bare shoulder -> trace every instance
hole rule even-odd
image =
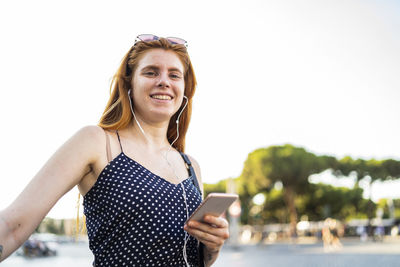
[[[84,144],[91,146],[97,146],[102,143],[105,143],[105,133],[104,129],[98,126],[94,125],[87,125],[89,126],[85,126],[78,130],[72,138],[76,138],[76,139],[80,140],[81,143]]]
[[[96,125],[89,125],[83,127],[77,131],[76,136],[88,141],[98,141],[102,139],[104,139],[105,134],[104,129]]]
[[[80,129],[63,145],[71,151],[75,153],[80,154],[86,155],[86,159],[87,159],[92,163],[97,160],[97,159],[103,152],[106,143],[105,132],[101,127],[94,125],[88,125],[90,126],[85,126]]]

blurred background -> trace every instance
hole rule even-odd
[[[111,79],[138,34],[151,33],[161,36],[178,36],[188,41],[188,48],[198,81],[186,151],[200,163],[206,192],[237,192],[241,200],[234,204],[226,215],[231,224],[231,236],[215,265],[252,266],[348,266],[394,266],[399,259],[400,189],[399,122],[400,74],[400,5],[398,1],[328,1],[290,1],[176,1],[47,1],[0,1],[0,65],[2,130],[0,139],[2,170],[0,192],[0,210],[10,204],[58,147],[83,126],[97,124],[108,99]],[[75,187],[56,204],[28,242],[1,266],[70,266],[89,266],[93,260],[87,245],[81,205],[78,201],[78,191]],[[77,227],[76,222],[77,213],[81,218]]]

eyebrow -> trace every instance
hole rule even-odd
[[[150,65],[143,67],[142,70],[150,69],[155,70],[159,70],[159,67],[155,65]],[[178,68],[172,67],[167,69],[169,70],[167,71],[176,71],[182,74],[182,71]]]

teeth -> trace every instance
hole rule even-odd
[[[156,99],[165,100],[171,100],[172,98],[170,96],[166,95],[152,95],[151,97]]]

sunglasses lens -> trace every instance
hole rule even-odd
[[[135,43],[139,41],[148,42],[155,41],[161,39],[157,36],[152,34],[141,34],[136,37]],[[184,39],[176,37],[167,37],[169,38],[165,38],[172,44],[176,44],[183,45],[187,47],[187,43]]]
[[[187,42],[183,39],[175,37],[168,37],[167,40],[173,44],[177,44],[186,45]]]
[[[141,41],[148,42],[152,41],[159,40],[159,37],[151,34],[142,34],[138,36],[137,35],[137,39],[139,39]]]

